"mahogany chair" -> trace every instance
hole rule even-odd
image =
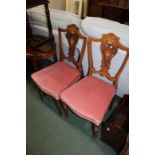
[[[82,62],[84,54],[87,41],[87,38],[80,33],[79,29],[76,25],[72,24],[73,25],[68,25],[66,29],[58,28],[59,38],[60,58],[59,62],[56,63],[36,72],[31,76],[33,80],[36,84],[40,92],[52,96],[56,101],[56,106],[60,115],[61,115],[61,108],[60,97],[60,93],[70,86],[78,80],[83,76]],[[64,50],[62,42],[62,36],[63,32],[66,36],[66,39],[68,43],[68,51],[63,52],[65,51]],[[82,46],[80,51],[77,47],[77,44],[79,40],[82,41]],[[72,63],[73,67],[71,64],[64,62],[65,59]],[[78,54],[77,59],[75,56],[76,51]],[[41,98],[42,100],[42,96],[41,94]]]
[[[89,75],[84,78],[73,85],[72,86],[61,93],[60,97],[63,102],[66,116],[67,114],[67,108],[69,107],[74,113],[83,118],[91,122],[93,126],[93,135],[95,138],[97,131],[98,133],[98,128],[101,123],[103,119],[105,114],[110,106],[116,91],[119,77],[122,71],[125,66],[129,56],[129,49],[121,44],[119,41],[119,38],[114,34],[110,33],[103,35],[101,39],[88,38],[88,49],[89,71]],[[119,48],[125,52],[125,56],[122,63],[114,77],[110,75],[109,71],[112,58],[117,54],[118,50]],[[95,68],[93,64],[92,43],[92,42],[96,42],[101,43],[99,51],[95,51],[95,53],[101,51],[101,55],[102,59],[101,64],[101,69],[97,70]],[[96,73],[101,76],[106,78],[112,82],[112,84],[111,84],[91,75]]]

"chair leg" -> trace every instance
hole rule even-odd
[[[37,87],[37,88],[41,101],[43,101],[43,97],[45,96],[45,93],[43,92]]]
[[[100,127],[92,123],[92,126],[93,138],[96,138],[97,133],[98,133],[99,128]]]
[[[64,103],[63,102],[63,107],[64,113],[67,118],[69,117],[68,112],[68,108],[66,104]]]
[[[58,112],[60,116],[62,115],[61,104],[60,100],[56,100],[56,105]]]
[[[109,109],[110,111],[112,109],[115,98],[115,96],[114,96],[110,104]]]

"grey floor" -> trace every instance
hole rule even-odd
[[[99,132],[98,136],[94,141],[91,134],[91,124],[83,119],[78,117],[70,111],[68,119],[63,116],[60,117],[54,104],[54,100],[49,96],[45,96],[43,102],[40,99],[38,93],[35,88],[32,82],[27,82],[26,99],[27,99],[26,104],[27,102],[26,113],[26,117],[27,135],[26,133],[27,141],[27,147],[26,145],[27,151],[26,155],[115,155],[116,153],[111,147],[104,143],[100,140],[100,136],[101,132]]]

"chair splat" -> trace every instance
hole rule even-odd
[[[70,24],[72,25],[68,25],[66,29],[59,28],[59,40],[60,56],[60,61],[64,61],[62,60],[66,59],[74,64],[81,73],[83,72],[82,69],[82,60],[84,55],[87,39],[86,37],[79,32],[79,28],[74,24]],[[69,46],[68,55],[69,56],[65,56],[62,42],[62,32],[65,32],[66,34],[66,38]],[[77,44],[80,38],[81,40],[82,38],[83,42],[81,50],[77,49]],[[75,57],[75,54],[76,50],[78,53],[78,57],[76,61]]]
[[[89,65],[89,74],[97,73],[101,75],[102,76],[106,77],[108,80],[112,81],[114,86],[117,87],[117,81],[128,59],[128,53],[129,49],[126,47],[120,44],[119,39],[116,35],[112,33],[108,33],[103,35],[102,38],[97,39],[93,38],[88,38],[88,47]],[[126,52],[126,55],[124,60],[121,66],[115,76],[113,78],[110,74],[109,71],[112,59],[117,53],[119,48]],[[93,65],[92,49],[91,44],[92,46],[92,42],[101,42],[100,48],[101,52],[102,59],[101,62],[101,68],[100,70],[96,70]]]

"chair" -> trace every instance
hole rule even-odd
[[[89,75],[82,79],[72,86],[61,93],[60,97],[63,102],[65,113],[67,115],[67,111],[68,107],[76,114],[81,117],[91,122],[92,123],[93,131],[93,136],[95,137],[98,130],[99,126],[101,123],[105,114],[110,106],[116,91],[119,77],[128,59],[129,53],[129,49],[121,44],[120,45],[119,38],[114,34],[110,33],[102,36],[102,38],[98,39],[88,38],[88,49],[89,71]],[[111,76],[109,72],[112,58],[117,54],[118,50],[119,48],[125,52],[125,56],[122,63],[114,77]],[[101,43],[100,49],[101,51],[102,62],[101,69],[97,70],[95,68],[93,64],[92,47],[92,42],[96,42]],[[100,75],[100,76],[104,77],[112,82],[112,84],[109,83],[94,76],[91,75],[96,73]],[[96,52],[94,53],[99,52],[94,50],[94,51]]]
[[[79,29],[76,25],[72,24],[73,25],[68,25],[66,29],[58,28],[59,38],[60,58],[59,62],[58,62],[43,69],[37,72],[36,72],[31,76],[33,80],[36,84],[39,91],[40,91],[41,95],[43,93],[52,96],[56,101],[56,105],[59,113],[61,116],[61,108],[60,97],[60,93],[70,86],[78,80],[83,76],[82,62],[85,50],[87,39],[86,37],[82,35],[79,31]],[[62,42],[62,33],[65,33],[68,44],[69,50],[64,52],[64,50]],[[77,47],[77,44],[79,40],[81,41],[82,39],[82,47],[80,51]],[[64,62],[64,60],[68,60],[71,64],[67,63],[68,62]],[[76,59],[75,55],[76,52],[78,52],[77,57]],[[42,99],[42,95],[41,96],[41,100]],[[73,66],[76,66],[77,67],[73,67]]]

